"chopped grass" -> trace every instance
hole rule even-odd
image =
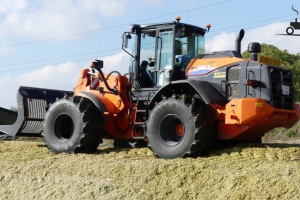
[[[300,138],[300,121],[293,126],[293,127],[289,129],[281,128],[277,128],[265,134],[264,138],[263,136],[263,141],[281,140],[286,140],[292,138]]]
[[[106,142],[104,146],[100,146],[97,154],[53,154],[40,142],[6,141],[0,144],[0,193],[1,199],[300,199],[300,189],[298,185],[300,179],[300,150],[298,145],[278,144],[243,144],[216,150],[206,157],[167,160],[155,158],[149,148],[121,149],[113,149],[110,143]]]

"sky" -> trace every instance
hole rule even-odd
[[[241,28],[245,30],[245,36],[242,42],[242,51],[246,50],[249,42],[257,42],[270,44],[294,54],[300,53],[300,37],[282,35],[291,22],[299,17],[292,7],[300,12],[300,0],[199,0],[149,0],[145,1],[139,0],[0,0],[0,107],[9,108],[17,105],[16,96],[19,87],[24,86],[68,90],[73,90],[81,69],[90,66],[90,62],[95,59],[100,59],[104,61],[104,72],[108,73],[116,69],[123,74],[127,72],[130,61],[130,56],[121,50],[122,37],[122,33],[129,30],[130,24],[139,24],[174,21],[177,16],[181,16],[181,22],[192,24],[204,28],[208,23],[212,25],[211,29],[206,35],[206,52],[210,52],[222,50],[233,50],[236,37]],[[300,34],[300,30],[295,30],[295,34]]]

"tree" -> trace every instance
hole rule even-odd
[[[293,72],[294,82],[296,93],[296,101],[300,101],[300,53],[296,54],[291,54],[286,50],[281,50],[276,47],[272,45],[265,44],[261,44],[261,51],[260,55],[279,59],[282,61],[282,67],[288,68],[289,69]],[[243,53],[243,57],[247,59],[250,59],[250,53],[246,51],[244,52]]]
[[[11,111],[18,112],[18,110],[17,106],[11,106],[10,109]]]

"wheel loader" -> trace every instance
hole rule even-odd
[[[292,72],[280,66],[280,61],[271,58],[259,59],[259,54],[261,47],[259,43],[253,42],[248,45],[248,50],[251,54],[251,60],[244,59],[241,54],[241,41],[245,32],[241,30],[236,40],[235,50],[205,53],[204,35],[210,30],[210,23],[204,28],[181,22],[179,17],[176,21],[152,24],[132,24],[129,32],[124,32],[123,37],[122,48],[132,58],[129,73],[122,75],[117,71],[113,71],[107,74],[103,73],[104,63],[100,59],[92,62],[90,67],[82,69],[73,91],[61,91],[42,88],[20,87],[17,97],[18,105],[18,117],[15,123],[11,125],[0,126],[1,135],[2,139],[18,136],[43,136],[45,145],[54,153],[90,153],[96,151],[99,144],[106,138],[114,139],[115,144],[128,144],[132,146],[146,143],[157,157],[170,159],[204,154],[208,152],[216,141],[257,141],[267,132],[277,127],[291,128],[299,119],[299,105],[295,103],[295,91]],[[135,44],[131,52],[128,48],[129,39]]]

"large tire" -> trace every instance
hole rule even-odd
[[[213,123],[210,112],[206,105],[200,101],[192,97],[185,98],[184,94],[178,99],[172,97],[159,102],[150,113],[147,123],[147,130],[148,146],[156,156],[169,159],[178,158],[196,155],[209,152],[215,133],[213,126]]]
[[[103,121],[101,116],[99,112],[92,102],[87,99],[80,97],[75,97],[71,99],[64,98],[57,101],[52,105],[50,107],[45,116],[42,135],[44,136],[44,142],[52,152],[59,153],[92,153],[96,151],[99,144],[102,143],[102,136],[104,133],[103,125]]]

